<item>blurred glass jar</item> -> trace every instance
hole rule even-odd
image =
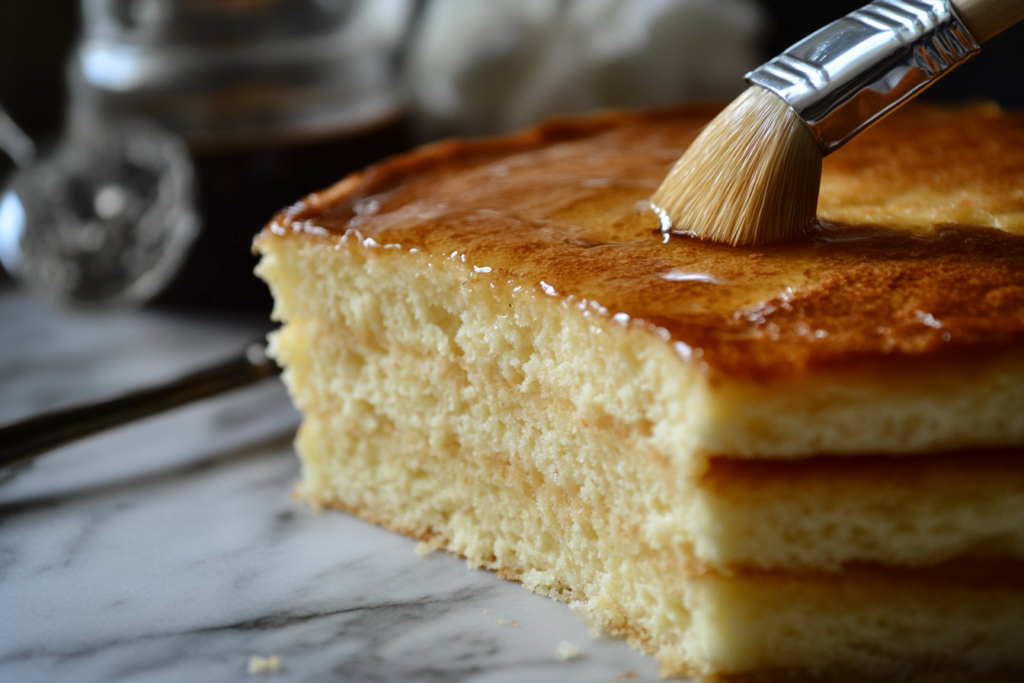
[[[59,143],[46,154],[37,155],[35,145],[6,117],[7,126],[0,131],[0,144],[19,167],[0,195],[0,260],[7,271],[33,292],[54,304],[96,308],[132,306],[145,302],[162,290],[180,267],[197,231],[192,163],[182,140],[148,121],[122,118],[105,122],[102,126],[66,129]]]
[[[414,4],[412,0],[82,0],[83,35],[69,68],[70,94],[69,127],[82,131],[125,116],[153,120],[184,139],[195,163],[199,211],[203,227],[180,273],[158,300],[168,304],[267,308],[270,301],[263,285],[252,276],[251,238],[275,211],[367,164],[411,145],[396,70],[397,57]]]

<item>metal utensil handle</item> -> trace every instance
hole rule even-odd
[[[786,102],[811,130],[825,154],[830,153],[981,49],[946,0],[877,0],[819,30],[745,76],[747,81],[772,91]]]
[[[161,385],[127,394],[114,399],[47,413],[0,428],[0,468],[25,462],[46,451],[113,427],[202,399],[255,383],[280,373],[280,368],[266,356],[264,344],[252,344],[243,354],[224,362]]]
[[[37,152],[35,144],[32,140],[15,122],[0,104],[0,150],[4,151],[19,168],[26,168],[35,160]]]

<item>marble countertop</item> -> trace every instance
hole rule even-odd
[[[589,637],[587,627],[565,605],[540,597],[445,554],[416,555],[415,542],[338,512],[317,514],[289,497],[299,469],[290,443],[299,419],[277,379],[101,434],[48,454],[29,465],[0,472],[0,682],[218,681],[580,681],[657,681],[656,662],[614,639]],[[107,397],[177,376],[235,353],[268,328],[266,322],[151,312],[90,316],[54,312],[9,289],[0,291],[0,425],[49,409]],[[281,670],[254,676],[248,672],[250,657],[278,655]],[[562,662],[554,652],[563,640],[578,646],[582,656]]]

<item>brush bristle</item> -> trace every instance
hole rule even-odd
[[[652,204],[669,218],[674,229],[688,232],[699,238],[734,245],[757,245],[781,241],[805,234],[815,220],[823,154],[811,132],[781,98],[763,88],[751,86],[708,124],[673,168],[651,199]]]

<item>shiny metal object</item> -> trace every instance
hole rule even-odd
[[[0,105],[0,150],[4,150],[17,167],[24,168],[30,165],[35,159],[37,155],[37,148],[31,138],[23,132]]]
[[[250,345],[238,356],[167,383],[144,389],[109,400],[46,413],[20,422],[0,427],[0,468],[22,464],[47,451],[114,427],[261,381],[279,375],[282,370],[266,354],[266,347],[262,341]]]
[[[829,154],[980,50],[979,46],[956,15],[947,0],[877,0],[825,27],[789,48],[780,55],[746,75],[747,82],[766,88],[781,97],[809,127],[825,154]]]

